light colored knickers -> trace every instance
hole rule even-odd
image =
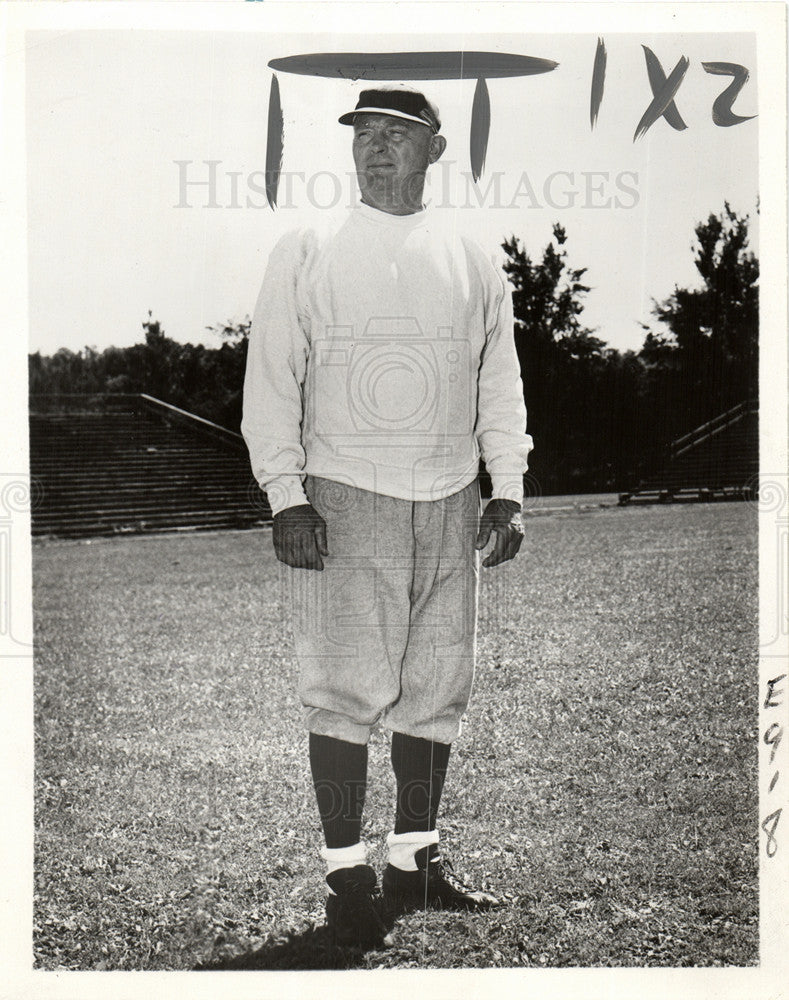
[[[440,500],[411,502],[308,475],[305,486],[307,497],[326,522],[329,554],[324,560],[324,571],[290,569],[294,643],[300,670],[299,695],[306,711],[306,726],[312,732],[364,745],[375,723],[408,735],[450,744],[457,736],[471,693],[475,662],[479,553],[474,546],[480,517],[480,491],[476,480],[457,493]]]

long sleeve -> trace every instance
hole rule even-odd
[[[273,515],[290,506],[309,503],[303,488],[305,453],[302,442],[303,391],[309,347],[308,318],[299,307],[297,292],[299,271],[307,252],[304,232],[296,229],[281,238],[271,253],[255,308],[250,330],[243,394],[242,434],[248,447],[253,474],[267,495]]]
[[[481,454],[492,482],[492,496],[514,500],[521,503],[523,498],[523,475],[528,467],[528,456],[533,446],[532,438],[526,432],[526,412],[519,362],[513,336],[513,312],[511,288],[496,272],[497,291],[486,330],[486,344],[482,354],[478,382],[478,411],[476,432]]]

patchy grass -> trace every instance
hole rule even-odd
[[[396,924],[390,949],[370,952],[330,949],[322,927],[324,887],[317,851],[320,836],[295,685],[281,576],[267,531],[34,543],[34,601],[36,657],[36,829],[35,950],[37,968],[56,969],[332,968],[551,966],[743,966],[757,962],[756,640],[757,588],[755,508],[743,503],[598,510],[532,517],[520,557],[483,577],[477,681],[465,732],[455,745],[440,820],[443,838],[459,869],[509,895],[506,907],[489,915],[410,914]],[[383,839],[391,824],[394,794],[385,735],[373,735],[365,835],[383,864]]]

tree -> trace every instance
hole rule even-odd
[[[218,336],[226,342],[235,345],[243,341],[248,341],[251,325],[251,320],[248,315],[243,321],[235,321],[229,320],[224,323],[216,324],[215,326],[206,328],[212,333]]]
[[[573,268],[567,263],[566,232],[560,224],[554,224],[552,241],[544,248],[540,261],[532,259],[515,235],[501,245],[508,256],[503,268],[513,287],[514,333],[524,386],[529,428],[536,443],[530,466],[544,491],[613,488],[623,466],[630,464],[632,424],[621,416],[634,394],[640,365],[633,357],[623,359],[619,352],[610,348],[582,323],[584,299],[590,288],[582,281],[587,268]]]
[[[582,327],[579,319],[584,307],[582,299],[591,289],[581,282],[587,268],[573,269],[567,265],[566,232],[558,222],[553,227],[553,239],[544,250],[540,263],[534,263],[515,235],[501,244],[508,258],[503,267],[513,286],[513,303],[516,320],[516,341],[523,344],[562,345],[562,341],[575,342],[590,337],[592,331]]]
[[[243,386],[251,321],[251,317],[247,316],[243,321],[230,321],[208,328],[224,342],[216,353],[222,391],[221,408],[222,424],[235,430],[240,430],[243,401]]]
[[[219,348],[179,343],[167,337],[159,321],[150,312],[143,323],[144,341],[127,348],[108,347],[101,354],[89,346],[77,353],[63,348],[50,357],[43,357],[38,352],[29,356],[29,382],[31,394],[88,394],[147,393],[234,430],[240,427],[244,370],[250,321],[222,324],[215,329],[224,341]],[[54,405],[53,401],[34,400],[35,405]]]
[[[700,288],[675,288],[671,296],[659,303],[653,300],[653,314],[669,332],[655,334],[649,329],[640,355],[652,374],[653,405],[664,414],[674,433],[682,433],[745,400],[758,398],[758,259],[749,251],[748,216],[738,216],[726,201],[721,215],[710,214],[706,220],[695,227],[694,263],[702,281]]]

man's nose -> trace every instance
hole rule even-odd
[[[376,151],[383,151],[386,147],[386,136],[382,133],[377,133],[373,135],[372,144],[372,148]]]

